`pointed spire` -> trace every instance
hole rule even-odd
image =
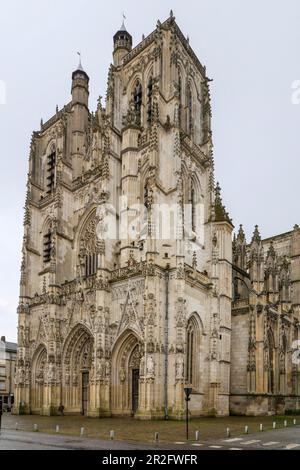
[[[237,244],[236,238],[236,234],[234,233],[232,245],[233,254],[235,255],[236,254]]]
[[[218,182],[215,188],[215,199],[214,203],[215,217],[215,221],[218,222],[223,222],[225,221],[229,223],[233,226],[232,221],[229,216],[224,205],[223,204],[221,196],[221,188]]]
[[[245,233],[243,229],[243,225],[241,224],[239,228],[239,229],[237,237],[237,241],[241,242],[239,243],[244,243],[245,241]]]
[[[271,241],[270,246],[267,253],[267,258],[271,257],[272,258],[274,259],[276,255],[275,249],[274,248],[273,241]]]
[[[255,225],[255,230],[254,230],[252,238],[251,243],[254,243],[255,242],[259,244],[261,242],[261,238],[260,233],[258,229],[258,225]]]

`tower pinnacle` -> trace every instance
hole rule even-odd
[[[132,50],[132,37],[128,32],[125,25],[125,21],[126,17],[123,13],[123,19],[122,24],[120,28],[115,34],[113,38],[114,46],[114,50],[113,54],[114,60],[114,65],[116,66],[121,65],[122,60],[125,55]]]

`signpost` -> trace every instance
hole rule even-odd
[[[188,414],[189,410],[188,408],[188,404],[190,400],[190,396],[192,392],[192,388],[188,387],[185,387],[184,390],[185,394],[186,408],[186,436],[187,442],[189,439],[189,435],[188,418]]]

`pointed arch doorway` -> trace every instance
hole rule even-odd
[[[65,411],[69,413],[80,413],[85,415],[89,412],[90,398],[90,373],[92,362],[92,358],[94,343],[93,337],[86,327],[81,324],[79,324],[74,327],[66,341],[63,354],[63,369],[62,392],[62,402],[65,407]]]
[[[140,387],[140,361],[141,363],[140,343],[136,335],[131,331],[127,331],[118,339],[115,345],[112,356],[111,397],[111,410],[113,415],[118,416],[133,416],[137,413],[139,406],[140,395],[139,391]]]

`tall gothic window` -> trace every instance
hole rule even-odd
[[[81,268],[81,276],[88,277],[96,274],[98,267],[98,253],[100,253],[101,245],[101,240],[98,239],[96,231],[98,222],[98,220],[96,216],[96,212],[93,212],[86,224],[83,232],[80,239],[79,260]]]
[[[52,233],[50,227],[49,229],[44,236],[43,241],[43,259],[44,263],[49,263],[51,259],[51,255],[52,237]]]
[[[187,326],[186,335],[186,383],[192,386],[193,388],[198,389],[200,380],[199,373],[200,375],[200,329],[197,321],[194,315],[189,319]]]
[[[148,83],[147,92],[147,120],[148,124],[151,124],[152,118],[152,109],[153,99],[152,101],[153,95],[153,80],[151,76]]]
[[[182,81],[181,76],[179,73],[178,82],[178,90],[180,105],[182,101]]]
[[[192,94],[190,86],[188,87],[187,100],[187,104],[188,110],[187,108],[188,120],[188,130],[189,134],[192,134],[193,127],[192,118],[193,118],[192,113],[193,102],[192,98]]]
[[[181,76],[179,73],[178,81],[178,85],[179,103],[179,125],[181,125],[181,121],[182,107],[182,81]]]
[[[193,187],[192,186],[191,193],[191,197],[190,201],[191,207],[191,227],[193,232],[196,232],[196,208],[195,191]]]
[[[274,393],[275,391],[275,345],[273,332],[270,328],[267,334],[267,344],[268,364],[267,362],[268,370],[268,393]]]
[[[46,190],[47,194],[49,194],[54,190],[55,184],[55,170],[56,154],[55,149],[50,152],[47,158],[47,175]]]
[[[137,82],[134,91],[134,98],[135,110],[138,116],[139,116],[139,120],[141,120],[141,116],[142,98],[142,87],[140,82],[138,80]]]

